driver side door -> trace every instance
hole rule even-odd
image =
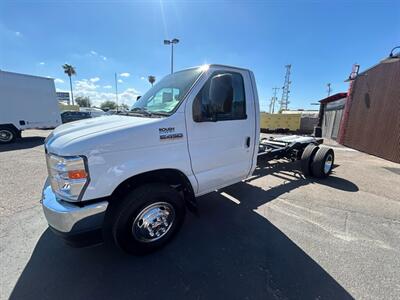
[[[227,68],[226,70],[208,71],[208,78],[204,83],[201,88],[194,92],[193,100],[186,107],[186,117],[189,153],[191,158],[192,169],[197,180],[199,188],[196,194],[200,195],[237,182],[247,177],[251,169],[253,160],[255,132],[255,111],[254,98],[251,86],[250,75],[248,71]]]

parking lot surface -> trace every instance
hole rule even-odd
[[[24,139],[14,144],[0,147],[0,252],[1,258],[0,299],[239,299],[400,299],[400,165],[340,146],[335,146],[336,164],[333,174],[326,180],[304,179],[299,171],[297,163],[287,163],[283,161],[262,162],[251,178],[220,191],[199,198],[199,216],[188,213],[184,226],[173,242],[159,252],[143,257],[131,257],[118,252],[111,252],[103,246],[80,249],[70,248],[49,231],[39,203],[42,186],[47,175],[42,144],[49,131],[33,131],[24,132]]]

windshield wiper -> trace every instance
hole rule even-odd
[[[151,117],[151,114],[141,113],[143,112],[124,111],[126,112],[118,112],[117,115],[132,116],[147,117]]]
[[[156,112],[151,112],[152,115],[166,116],[170,116],[170,113],[158,111],[154,111]]]
[[[136,107],[132,109],[130,110],[132,111],[127,112],[128,115],[133,114],[138,115],[142,115],[150,117],[152,116],[152,113],[151,113],[144,109],[142,108]]]
[[[138,107],[134,107],[129,113],[134,114],[139,114],[151,117],[154,116],[169,116],[170,114],[166,112],[158,111],[153,111],[149,112],[149,111],[143,108]]]

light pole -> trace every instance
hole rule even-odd
[[[115,87],[116,103],[117,107],[116,109],[118,113],[118,86],[117,73],[115,73]]]
[[[164,45],[171,45],[171,75],[173,72],[173,58],[174,52],[173,53],[174,45],[175,44],[179,43],[179,39],[173,38],[175,39],[169,40],[164,40]]]
[[[329,97],[332,91],[331,84],[332,83],[327,83],[327,96]]]

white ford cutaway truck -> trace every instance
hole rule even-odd
[[[250,176],[256,167],[258,156],[265,155],[271,157],[301,158],[303,173],[325,178],[333,168],[333,150],[316,146],[318,142],[315,138],[296,137],[279,140],[265,140],[260,143],[259,132],[259,106],[255,80],[252,72],[245,69],[219,65],[206,65],[177,72],[162,79],[135,103],[130,111],[116,115],[78,121],[60,126],[49,135],[45,142],[45,147],[48,175],[44,188],[41,202],[50,228],[70,245],[85,246],[103,241],[113,244],[131,254],[145,254],[155,250],[166,244],[180,228],[184,219],[186,208],[196,209],[196,197],[239,182]]]

